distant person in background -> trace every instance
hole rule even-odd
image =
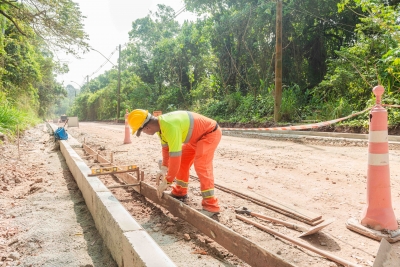
[[[162,165],[156,179],[162,179],[157,189],[158,198],[161,198],[163,193],[175,179],[175,183],[172,187],[171,196],[182,201],[187,198],[190,167],[194,164],[195,170],[199,178],[201,186],[202,202],[202,207],[205,214],[211,216],[220,212],[218,201],[214,194],[213,160],[215,151],[221,139],[222,132],[216,121],[199,114],[188,111],[177,111],[154,117],[147,110],[135,109],[128,115],[127,119],[133,134],[135,133],[139,137],[142,132],[149,135],[154,135],[156,132],[160,138],[162,147]]]

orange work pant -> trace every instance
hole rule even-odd
[[[175,184],[173,185],[171,194],[177,196],[183,196],[187,195],[188,184],[189,180],[189,173],[190,169],[193,164],[200,181],[203,199],[202,203],[203,209],[213,212],[219,212],[220,210],[218,203],[218,199],[214,196],[214,186],[213,163],[214,153],[221,139],[222,133],[221,129],[219,127],[216,131],[206,134],[195,143],[188,143],[183,145],[182,150],[181,163],[179,171],[176,177]]]

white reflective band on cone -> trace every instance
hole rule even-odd
[[[389,165],[389,154],[375,154],[369,153],[368,156],[368,164],[374,166],[382,166]]]
[[[378,142],[376,143],[384,142],[388,142],[388,131],[386,130],[382,131],[371,131],[369,134],[369,142]]]

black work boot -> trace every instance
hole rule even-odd
[[[183,196],[178,196],[174,195],[171,193],[170,192],[170,196],[182,202],[185,202],[186,201],[188,197],[187,194]]]

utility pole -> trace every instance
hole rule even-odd
[[[279,120],[280,121],[281,116],[280,112],[282,99],[282,0],[277,0],[276,11],[276,43],[275,66],[275,91],[274,114],[274,120],[276,124]]]
[[[81,90],[81,85],[80,85],[74,81],[71,80],[70,82],[74,83],[79,86],[79,90]],[[74,87],[75,91],[75,98],[77,95],[76,90]]]
[[[119,45],[119,49],[118,66],[118,80],[117,97],[117,122],[118,122],[120,110],[120,89],[121,83],[120,79],[121,73],[121,45]]]

